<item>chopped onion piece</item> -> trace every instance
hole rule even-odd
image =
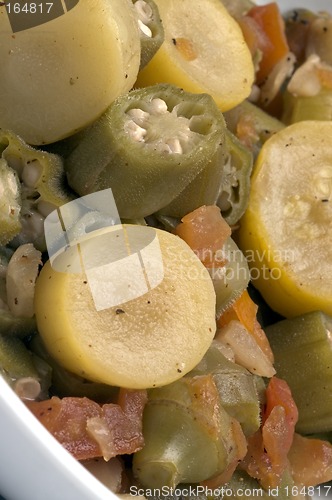
[[[216,339],[232,349],[235,356],[235,362],[248,369],[251,373],[266,377],[272,377],[276,372],[273,366],[246,328],[237,320],[232,320],[217,332]]]

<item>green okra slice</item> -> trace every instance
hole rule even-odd
[[[216,205],[219,197],[224,176],[223,170],[228,156],[224,140],[217,149],[215,157],[195,178],[171,203],[164,207],[157,213],[157,217],[162,216],[170,217],[180,219],[187,214],[204,205]]]
[[[209,385],[205,385],[206,377],[184,377],[176,382],[160,388],[150,390],[148,400],[143,416],[143,432],[145,444],[142,450],[134,454],[133,461],[133,470],[134,474],[142,485],[149,488],[174,487],[180,483],[196,483],[204,480],[225,470],[233,458],[232,453],[235,447],[233,442],[231,426],[231,418],[210,392]],[[202,393],[208,396],[202,399]]]
[[[159,15],[159,11],[156,3],[152,0],[132,0],[138,19],[138,23],[140,31],[141,54],[140,65],[140,70],[149,62],[160,47],[164,40],[164,29]]]
[[[299,418],[296,428],[298,433],[309,434],[332,431],[332,345],[331,341],[332,323],[332,318],[321,312],[316,311],[294,318],[280,321],[265,328],[275,359],[275,366],[278,377],[285,379],[290,387],[299,412]]]
[[[261,402],[261,397],[257,389],[261,390],[261,377],[254,376],[247,370],[241,366],[227,359],[222,353],[218,347],[218,342],[214,340],[211,346],[201,361],[194,370],[189,373],[193,376],[200,374],[211,373],[219,393],[221,403],[225,410],[240,423],[243,431],[246,436],[250,436],[259,429],[261,422],[261,414],[260,410]],[[263,381],[264,389],[265,385]]]
[[[1,183],[5,182],[6,192],[5,198],[1,197],[0,207],[0,244],[6,244],[12,241],[16,246],[29,242],[33,242],[37,248],[44,249],[44,218],[57,207],[68,201],[72,197],[65,187],[65,177],[62,160],[58,156],[35,149],[28,145],[19,137],[11,132],[0,129],[0,175]]]
[[[288,124],[306,120],[314,120],[327,121],[332,120],[332,90],[323,89],[316,96],[295,96],[286,91],[284,95],[284,103],[285,101],[284,110],[283,121]]]
[[[249,199],[250,184],[250,180],[253,164],[253,155],[228,129],[225,134],[228,156],[222,171],[222,177],[218,199],[216,204],[220,207],[222,215],[229,225],[235,225],[243,215],[247,207]]]
[[[225,140],[220,145],[216,153],[215,160],[208,164],[204,170],[198,174],[196,178],[167,206],[162,208],[158,214],[165,215],[169,217],[181,218],[197,208],[204,205],[217,205],[221,208],[221,212],[226,221],[231,225],[236,224],[245,211],[249,200],[250,178],[253,162],[253,155],[233,134],[226,129]]]
[[[194,178],[214,161],[220,144],[224,141],[225,123],[222,114],[210,96],[206,94],[191,94],[167,83],[135,90],[117,99],[100,119],[87,130],[82,140],[65,161],[65,165],[69,185],[81,196],[107,188],[111,188],[121,218],[134,218],[145,217],[157,212],[177,197]]]

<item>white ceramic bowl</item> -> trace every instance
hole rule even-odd
[[[0,493],[8,500],[118,500],[117,496],[99,482],[64,449],[35,418],[0,376]],[[321,10],[332,11],[332,0],[316,0],[313,5],[312,0],[278,0],[283,12],[295,8],[303,7],[317,11]],[[259,0],[255,3],[261,4],[268,3],[264,0]]]

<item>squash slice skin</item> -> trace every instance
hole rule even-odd
[[[85,274],[64,273],[55,271],[48,261],[43,268],[36,282],[35,309],[38,329],[48,351],[66,369],[93,381],[135,389],[165,385],[181,377],[192,369],[201,359],[207,350],[215,333],[215,292],[208,272],[188,245],[178,237],[157,229],[157,234],[163,259],[164,277],[160,284],[143,295],[124,303],[97,312]]]

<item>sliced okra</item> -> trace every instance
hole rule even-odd
[[[202,360],[190,374],[195,375],[211,373],[219,393],[222,405],[226,411],[240,423],[243,431],[246,436],[250,436],[259,429],[261,421],[260,418],[260,412],[261,396],[258,391],[261,387],[262,378],[254,376],[247,370],[241,366],[227,359],[222,353],[218,347],[218,341],[214,341]]]
[[[231,132],[226,129],[225,138],[221,141],[215,156],[188,186],[168,205],[162,208],[159,213],[166,216],[180,218],[199,207],[205,205],[219,205],[223,216],[230,226],[236,224],[246,209],[249,198],[250,178],[253,162],[253,155]]]
[[[8,381],[12,382],[24,377],[29,377],[38,378],[38,374],[33,362],[32,356],[24,344],[23,341],[17,338],[8,336],[0,335],[0,369],[2,373]]]
[[[157,6],[153,0],[132,0],[138,19],[138,23],[140,31],[141,52],[140,69],[142,69],[152,58],[163,42],[164,38],[164,29],[159,15],[159,11]]]
[[[2,196],[0,201],[1,212],[0,245],[10,242],[16,246],[32,241],[38,248],[44,248],[44,218],[58,206],[69,201],[70,196],[65,187],[65,178],[62,161],[59,156],[37,150],[28,145],[19,137],[11,132],[0,129],[0,151],[1,155],[0,166],[0,178],[6,194],[5,201]]]
[[[143,421],[143,433],[145,444],[143,449],[134,454],[133,463],[133,472],[143,486],[150,488],[173,487],[180,483],[196,483],[207,479],[224,471],[234,459],[233,452],[237,449],[232,430],[232,419],[221,406],[217,391],[210,375],[193,377],[183,377],[174,383],[149,391],[149,398],[144,410]]]
[[[287,381],[299,412],[299,418],[296,428],[298,433],[308,434],[332,431],[332,344],[331,340],[332,334],[332,318],[321,312],[317,311],[304,314],[295,318],[280,321],[265,328],[275,359],[275,365],[277,376]]]
[[[206,94],[191,94],[171,85],[162,84],[132,91],[128,94],[120,97],[112,104],[103,116],[86,131],[80,143],[64,162],[69,184],[80,196],[111,187],[121,219],[145,217],[157,212],[176,198],[194,178],[216,159],[216,153],[225,136],[225,124],[222,114],[210,96]]]
[[[223,167],[219,195],[217,202],[223,216],[230,226],[237,223],[244,213],[247,207],[249,199],[250,179],[253,163],[253,154],[227,129],[226,138],[228,157]]]
[[[160,215],[180,219],[187,214],[204,205],[208,206],[217,204],[225,175],[224,170],[226,161],[229,157],[226,146],[225,141],[223,141],[216,152],[215,156],[185,189],[169,204],[161,209],[156,215],[159,217]]]

